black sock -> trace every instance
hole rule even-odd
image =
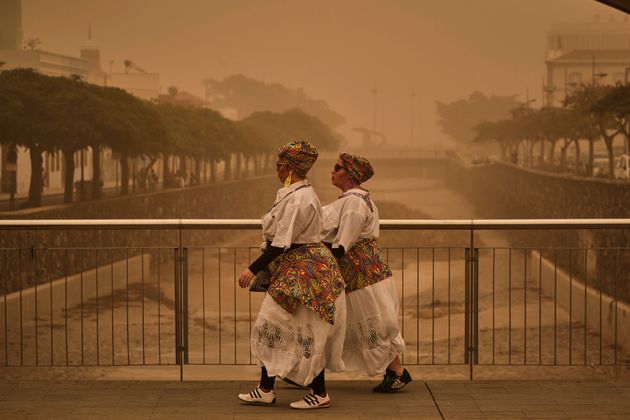
[[[323,369],[313,380],[310,386],[314,393],[320,396],[326,396],[325,375],[324,373],[325,369]]]
[[[264,366],[261,368],[261,372],[260,387],[267,390],[272,390],[274,389],[275,377],[269,377],[266,369]]]

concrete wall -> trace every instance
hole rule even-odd
[[[588,331],[601,334],[603,343],[616,343],[619,348],[630,349],[630,306],[622,301],[617,301],[611,296],[590,285],[585,285],[581,278],[571,277],[564,270],[555,268],[553,262],[543,258],[539,278],[538,273],[529,275],[536,280],[544,295],[554,300],[561,307],[571,314],[571,323],[585,324]],[[531,261],[538,261],[541,255],[536,251],[531,251]],[[599,279],[590,279],[588,283],[599,284]]]
[[[475,207],[479,218],[630,218],[630,184],[600,179],[591,179],[540,172],[509,164],[497,163],[489,165],[468,167],[453,159],[447,172],[447,186],[465,195]],[[558,305],[572,312],[572,320],[583,323],[585,311],[588,328],[592,331],[599,331],[600,308],[602,320],[602,333],[609,342],[614,341],[615,325],[616,321],[617,343],[624,348],[630,348],[630,307],[626,302],[630,302],[630,251],[621,250],[616,261],[612,263],[604,258],[598,261],[601,254],[593,251],[588,252],[588,261],[584,263],[584,252],[575,252],[571,262],[566,259],[559,263],[556,275],[556,297]],[[511,231],[509,238],[511,246],[542,247],[574,247],[582,249],[627,248],[630,243],[630,232],[619,230],[585,230],[581,231],[530,232],[522,233]],[[546,296],[554,297],[554,267],[552,262],[542,259],[543,280],[539,283]],[[602,285],[602,302],[600,307],[600,291],[591,285]],[[585,271],[588,281],[585,300],[585,283],[583,278]],[[538,252],[532,251],[532,259],[539,260]],[[569,270],[574,273],[572,280],[568,274]],[[615,303],[615,294],[619,300]]]

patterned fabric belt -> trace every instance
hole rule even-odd
[[[363,288],[392,276],[392,272],[382,256],[382,252],[375,239],[362,239],[355,244],[350,250],[343,255],[339,262],[341,272],[346,284],[346,292],[348,293]]]
[[[327,323],[334,324],[334,315],[335,301],[344,289],[345,284],[339,270],[337,262],[331,252],[321,243],[305,244],[306,245],[285,252],[272,261],[267,268],[258,273],[257,277],[270,276],[270,283],[267,293],[284,309],[291,314],[295,313],[298,304],[302,304],[316,312]]]

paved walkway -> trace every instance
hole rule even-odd
[[[442,381],[414,382],[402,391],[393,395],[374,394],[369,390],[373,382],[361,381],[330,381],[327,388],[334,402],[329,409],[306,411],[290,410],[288,403],[301,397],[306,392],[282,383],[277,384],[277,403],[269,407],[249,406],[238,403],[236,393],[250,391],[255,382],[209,381],[172,382],[166,381],[36,381],[8,380],[0,383],[0,419],[67,418],[132,418],[136,419],[221,418],[305,418],[324,416],[331,418],[372,419],[394,419],[403,418],[426,419],[510,419],[514,418],[559,419],[630,419],[630,381],[521,381],[510,380],[482,381]]]

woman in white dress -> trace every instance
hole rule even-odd
[[[342,349],[345,332],[345,286],[336,261],[331,252],[320,242],[322,214],[321,204],[306,175],[319,155],[310,142],[289,142],[279,150],[277,166],[278,176],[284,187],[278,190],[274,204],[262,218],[264,243],[262,255],[240,274],[239,286],[267,291],[251,334],[251,351],[261,367],[261,379],[258,387],[246,394],[239,394],[238,398],[244,403],[265,405],[275,403],[274,381],[276,376],[312,388],[313,392],[302,399],[290,404],[293,409],[329,408],[331,401],[326,391],[324,372],[325,368],[335,371],[343,370]]]
[[[348,369],[364,372],[370,375],[384,374],[382,382],[373,388],[374,392],[396,392],[413,380],[408,371],[403,368],[399,355],[405,351],[405,344],[398,325],[399,303],[395,281],[377,243],[379,232],[379,217],[378,210],[367,190],[361,188],[361,184],[371,178],[374,172],[368,160],[359,156],[342,153],[337,161],[331,174],[331,182],[342,191],[342,195],[334,202],[324,207],[324,216],[322,240],[339,260],[340,268],[346,284],[347,322],[346,335],[343,352],[343,361]]]

